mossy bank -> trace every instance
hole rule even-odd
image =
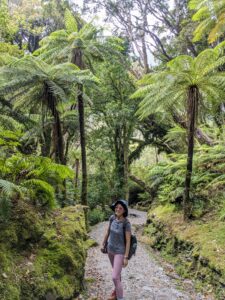
[[[86,256],[87,244],[88,244],[84,220],[84,215],[82,207],[76,206],[72,206],[55,210],[48,214],[42,215],[42,213],[22,201],[17,206],[14,215],[5,223],[0,224],[1,231],[0,242],[0,300],[23,300],[72,299],[77,296],[82,289],[82,285],[84,274],[84,268]]]
[[[218,220],[217,216],[207,215],[200,220],[196,220],[186,223],[183,222],[182,214],[176,211],[174,205],[170,205],[166,206],[159,206],[149,211],[148,214],[147,224],[144,231],[148,238],[150,245],[154,248],[160,250],[164,257],[175,265],[177,272],[184,277],[189,278],[195,278],[196,282],[196,287],[207,291],[214,292],[217,299],[225,299],[225,234],[225,222]]]

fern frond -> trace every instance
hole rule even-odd
[[[42,199],[36,199],[39,201],[41,200],[42,204],[44,205],[48,204],[49,208],[53,208],[55,205],[55,194],[54,189],[50,184],[45,181],[38,179],[28,179],[30,180],[26,180],[21,183],[21,186],[23,186],[30,190],[35,196],[35,197],[39,197]]]
[[[17,185],[12,182],[8,181],[9,180],[0,179],[0,189],[2,193],[9,197],[13,197],[17,194],[21,197],[22,197],[24,193],[24,189],[20,186]]]
[[[78,26],[77,22],[75,18],[72,14],[70,10],[66,9],[65,14],[65,26],[67,31],[71,33],[72,32],[78,32]]]

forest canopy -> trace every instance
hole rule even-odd
[[[0,227],[8,226],[19,212],[18,206],[28,205],[35,214],[45,216],[57,209],[80,204],[85,209],[86,226],[108,219],[110,212],[108,208],[111,203],[120,198],[128,200],[130,205],[135,205],[150,210],[159,207],[164,211],[180,213],[185,223],[203,219],[224,223],[225,219],[225,37],[225,0],[189,0],[122,0],[82,0],[79,6],[76,1],[58,0],[14,0],[10,1],[2,0],[0,4]]]

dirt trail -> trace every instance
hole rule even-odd
[[[162,264],[160,259],[156,259],[156,256],[152,250],[146,245],[139,241],[136,255],[129,262],[127,268],[124,268],[122,272],[122,280],[124,288],[125,298],[127,300],[176,300],[180,299],[185,300],[215,300],[210,296],[205,296],[199,293],[195,292],[192,281],[187,279],[183,280],[175,273],[172,266],[164,262]],[[113,287],[111,276],[111,269],[107,255],[100,252],[100,246],[102,242],[105,230],[107,226],[107,222],[103,222],[93,227],[90,233],[91,238],[95,239],[99,245],[99,246],[89,249],[86,264],[85,278],[87,285],[87,294],[79,297],[79,299],[100,300],[106,300]],[[140,232],[140,228],[145,224],[147,213],[131,209],[130,210],[129,220],[131,221],[133,232],[137,231]],[[138,237],[140,238],[139,232]]]

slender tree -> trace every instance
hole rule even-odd
[[[132,97],[139,97],[144,96],[138,111],[139,116],[143,118],[154,112],[163,110],[171,111],[174,107],[182,109],[186,107],[188,128],[187,129],[188,147],[187,165],[186,172],[185,187],[183,204],[184,218],[186,221],[190,215],[190,192],[194,144],[194,138],[196,127],[197,113],[201,105],[208,107],[218,103],[222,101],[224,95],[225,85],[225,78],[224,73],[218,71],[218,67],[225,63],[225,57],[221,57],[221,45],[213,49],[208,49],[199,54],[196,58],[184,55],[176,58],[168,63],[166,70],[148,76],[142,81],[147,84],[138,90]]]
[[[75,18],[68,9],[65,14],[65,25],[66,29],[54,32],[54,33],[42,40],[42,48],[37,52],[45,59],[55,60],[59,59],[64,61],[69,59],[73,64],[77,66],[82,70],[92,67],[91,62],[94,59],[101,58],[102,54],[99,49],[100,45],[96,40],[97,30],[91,23],[85,23],[79,19],[80,24],[79,25]],[[81,201],[83,205],[87,205],[87,174],[86,151],[85,125],[84,112],[84,88],[83,84],[78,84],[76,87],[77,93],[78,109],[79,113],[80,135],[81,154],[82,176],[82,182]]]
[[[137,121],[137,120],[134,116],[139,103],[135,100],[131,101],[129,97],[134,92],[135,88],[133,77],[129,74],[129,61],[124,48],[121,54],[112,54],[105,56],[104,62],[99,65],[97,69],[97,75],[100,80],[100,89],[93,91],[93,100],[94,104],[92,110],[97,130],[96,131],[101,137],[102,143],[108,147],[115,165],[113,169],[115,185],[114,186],[114,198],[121,197],[128,199],[129,193],[128,177],[129,169],[130,140],[133,135]],[[111,43],[124,47],[124,41],[120,40],[120,41],[111,40]],[[98,123],[101,124],[101,128],[104,133],[104,137],[98,130]]]
[[[10,63],[1,68],[0,83],[0,94],[4,94],[7,98],[9,102],[13,102],[14,108],[30,107],[30,109],[41,109],[41,107],[45,107],[51,114],[53,118],[53,126],[52,130],[53,134],[53,144],[56,161],[62,164],[65,164],[64,155],[64,145],[61,120],[58,105],[63,102],[67,101],[72,89],[73,84],[77,83],[82,84],[88,76],[88,72],[79,71],[77,67],[70,63],[65,63],[53,66],[43,62],[40,58],[36,58],[31,56],[27,56],[21,59],[11,58],[9,59]]]

